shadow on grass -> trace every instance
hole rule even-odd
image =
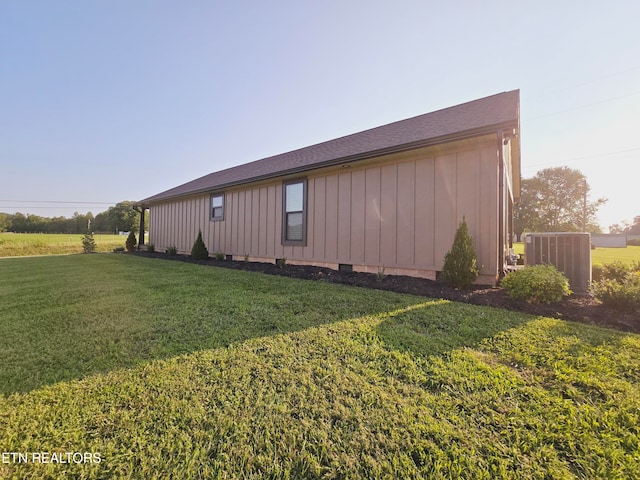
[[[442,300],[436,300],[423,309],[409,310],[399,315],[390,316],[378,326],[377,333],[388,348],[410,353],[419,356],[440,355],[452,350],[463,347],[474,347],[487,338],[492,337],[500,332],[521,326],[533,320],[534,316],[488,307],[482,307]]]

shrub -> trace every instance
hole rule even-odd
[[[276,265],[281,269],[285,267],[286,265],[287,260],[286,257],[284,257],[276,259]]]
[[[155,245],[153,243],[149,243],[148,245],[147,243],[147,251],[151,253],[154,253],[155,251]]]
[[[95,238],[94,240],[93,234],[92,232],[88,232],[82,237],[83,251],[85,253],[91,253],[95,251],[96,247]]]
[[[627,240],[627,246],[640,246],[640,238],[635,238],[637,239],[631,239]]]
[[[130,231],[125,243],[125,248],[126,246],[127,251],[132,252],[135,248],[137,244],[137,240],[135,235],[133,231]]]
[[[225,255],[221,252],[219,251],[215,253],[215,260],[218,261],[223,261],[225,259]]]
[[[592,266],[592,281],[599,281],[603,279],[604,275],[604,266],[600,263],[593,263]]]
[[[604,264],[602,274],[602,279],[607,280],[611,280],[619,283],[623,283],[628,274],[631,272],[633,267],[620,261],[616,261],[609,264]]]
[[[168,248],[167,246],[166,253],[168,255],[177,255],[177,247],[175,246],[169,246]]]
[[[566,295],[570,295],[572,293],[569,287],[569,281],[564,275],[553,266],[541,264],[524,268],[510,273],[502,280],[501,285],[512,298],[524,300],[531,303],[551,303],[559,301]]]
[[[620,280],[612,278],[606,278],[592,283],[591,290],[592,294],[605,305],[620,310],[632,310],[640,309],[640,270],[630,271],[625,277]]]
[[[113,252],[123,252],[125,251],[125,247],[121,246],[120,246],[113,248]]]
[[[467,287],[475,281],[479,272],[477,265],[477,255],[473,243],[472,238],[469,234],[465,218],[464,217],[456,232],[451,250],[446,253],[441,278],[446,282],[457,288]]]
[[[200,229],[197,238],[192,248],[191,253],[192,258],[199,260],[208,260],[209,253],[203,241]]]

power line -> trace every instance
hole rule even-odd
[[[635,96],[640,94],[640,91],[625,95],[611,98],[599,101],[581,105],[569,108],[562,110],[541,115],[535,117],[525,118],[524,120],[528,121],[535,120],[552,116],[558,115],[563,113],[581,109],[590,107],[592,106],[610,102]]]
[[[64,201],[42,200],[18,200],[14,199],[10,200],[6,199],[0,199],[0,202],[23,203],[31,203],[54,204],[63,204],[82,205],[86,204],[105,205],[114,205],[119,202],[97,202],[75,201]]]
[[[527,167],[523,167],[523,169],[534,168],[551,165],[555,165],[564,163],[568,163],[585,159],[596,158],[638,151],[640,151],[640,147],[630,149],[615,151],[597,154],[575,157],[559,161],[541,163],[537,164],[529,165]]]

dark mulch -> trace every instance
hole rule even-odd
[[[497,288],[478,286],[462,290],[453,288],[443,283],[414,277],[386,275],[380,280],[376,274],[338,271],[320,267],[293,265],[286,265],[282,268],[276,264],[212,259],[198,262],[187,255],[170,256],[163,253],[139,251],[136,255],[180,261],[233,269],[237,269],[310,280],[321,280],[329,282],[416,295],[500,308],[541,316],[551,317],[608,327],[628,332],[640,333],[640,314],[636,312],[624,312],[605,307],[589,295],[571,295],[560,302],[549,305],[545,304],[533,304],[510,298],[503,289]]]

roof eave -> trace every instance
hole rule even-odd
[[[154,199],[150,197],[140,201],[136,205],[147,209],[152,205],[176,199],[189,197],[205,193],[219,191],[230,188],[266,180],[308,172],[319,169],[373,158],[446,143],[454,141],[467,139],[496,132],[498,130],[508,128],[516,128],[519,132],[519,123],[517,118],[509,121],[497,124],[409,143],[342,157],[299,167],[283,170],[269,174],[261,175],[233,182],[229,182],[214,186],[205,187],[174,195]]]

